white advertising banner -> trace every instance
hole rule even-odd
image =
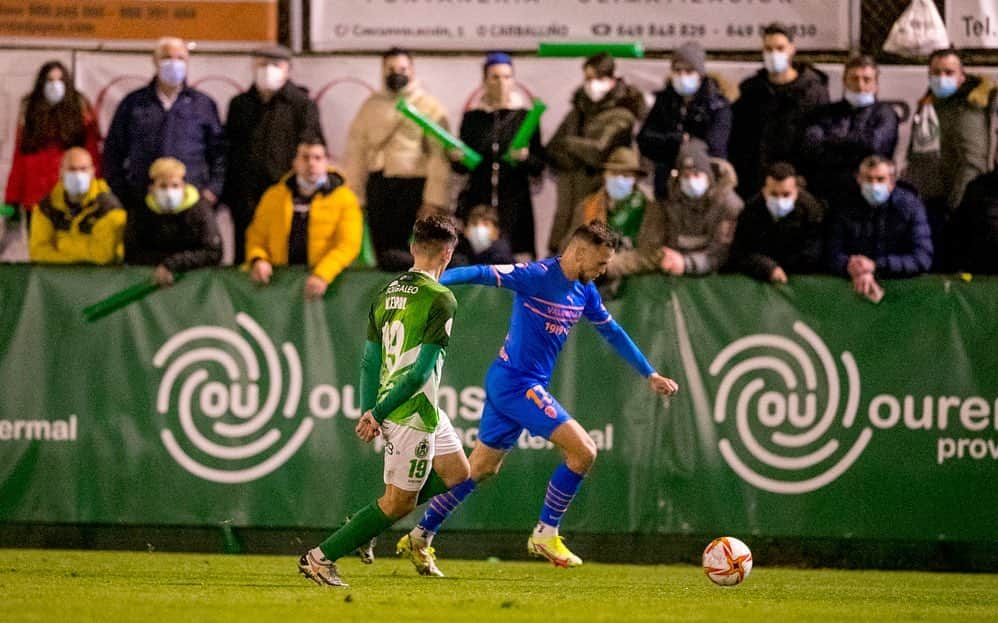
[[[310,28],[312,47],[316,50],[382,50],[396,45],[421,50],[498,50],[523,51],[536,49],[539,42],[588,43],[639,41],[649,50],[667,50],[692,39],[713,50],[746,50],[759,48],[762,25],[779,20],[794,30],[798,49],[844,50],[850,48],[850,0],[338,0],[337,2],[312,2]]]
[[[945,9],[945,20],[947,24],[947,31],[952,44],[959,48],[998,48],[998,0],[946,0]]]

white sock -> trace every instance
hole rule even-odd
[[[533,537],[543,538],[547,538],[558,535],[558,527],[549,525],[542,522],[538,522],[533,532]]]
[[[419,547],[428,547],[431,545],[434,535],[435,534],[426,530],[417,525],[409,534],[413,542]]]

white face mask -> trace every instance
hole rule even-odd
[[[163,212],[174,212],[179,209],[182,203],[185,189],[182,187],[177,188],[173,187],[169,188],[158,188],[154,189],[154,196],[156,203]]]
[[[786,197],[766,196],[766,206],[774,219],[779,219],[783,218],[793,211],[796,200],[792,197]]]
[[[159,63],[159,67],[158,78],[165,84],[174,87],[181,85],[186,78],[187,64],[185,60],[168,58],[162,59]]]
[[[781,74],[789,69],[790,65],[790,55],[785,52],[765,52],[764,50],[763,55],[764,65],[768,73],[777,74]]]
[[[480,254],[489,248],[492,244],[490,228],[484,224],[480,224],[469,227],[466,236],[472,249],[475,254]]]
[[[276,65],[268,64],[262,67],[257,67],[256,71],[255,82],[257,86],[260,90],[271,92],[275,92],[281,89],[287,81],[287,74],[284,69]]]
[[[43,94],[47,102],[51,105],[58,104],[64,98],[66,89],[65,84],[62,80],[48,80],[43,87]]]
[[[680,189],[683,194],[690,198],[695,199],[703,196],[706,192],[709,186],[709,179],[705,174],[701,174],[694,177],[680,177]]]
[[[875,103],[876,99],[876,94],[873,92],[858,92],[845,89],[843,95],[844,99],[854,108],[865,108]]]
[[[86,171],[65,171],[62,175],[62,180],[64,188],[68,195],[75,198],[80,197],[89,190],[91,182],[91,174]]]
[[[687,97],[694,95],[699,89],[701,85],[701,78],[699,74],[681,73],[674,73],[670,79],[672,87],[680,96]]]
[[[607,95],[614,85],[613,81],[609,79],[604,79],[594,78],[586,81],[583,86],[584,91],[591,101],[595,102],[599,102]]]

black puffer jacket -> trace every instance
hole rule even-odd
[[[733,125],[728,157],[738,173],[738,193],[744,197],[754,196],[761,188],[765,169],[774,162],[785,161],[800,166],[798,153],[806,117],[815,108],[829,102],[827,75],[807,63],[794,63],[799,76],[788,84],[777,85],[770,82],[765,68],[739,84],[740,97],[733,105]]]
[[[704,140],[708,147],[708,155],[726,160],[732,121],[731,105],[713,78],[707,77],[702,82],[700,88],[688,103],[670,85],[657,93],[654,104],[637,136],[637,142],[642,155],[655,163],[655,196],[660,199],[666,195],[666,187],[680,147],[686,135]]]

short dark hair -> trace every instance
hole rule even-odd
[[[615,62],[612,56],[604,51],[595,55],[588,57],[583,64],[583,68],[592,68],[598,78],[613,77],[615,74]]]
[[[498,211],[490,205],[480,204],[473,207],[468,213],[467,220],[469,222],[479,219],[492,221],[498,228],[499,224],[499,220]]]
[[[413,242],[416,246],[437,251],[456,245],[458,238],[457,230],[451,218],[447,216],[432,216],[417,220],[413,227]]]
[[[792,29],[786,25],[780,22],[773,22],[763,27],[762,34],[763,38],[768,36],[780,34],[786,37],[792,43],[794,39],[794,37]]]
[[[606,247],[615,250],[620,246],[620,235],[601,220],[595,219],[576,228],[570,237],[570,241],[578,239],[592,245]]]
[[[780,161],[772,164],[768,167],[765,173],[765,178],[771,178],[778,182],[780,182],[789,178],[796,178],[797,174],[793,165],[787,162]]]
[[[937,49],[931,53],[928,60],[928,64],[931,65],[934,60],[951,56],[955,56],[960,63],[960,67],[963,68],[964,63],[963,58],[959,51],[955,47],[951,46],[950,47]]]
[[[879,77],[880,70],[875,60],[872,56],[865,54],[858,54],[850,57],[846,62],[844,66],[844,73],[847,73],[851,69],[870,67],[874,69]]]
[[[320,136],[311,134],[302,137],[296,144],[296,151],[303,146],[307,147],[318,146],[322,146],[328,157],[328,150],[324,138]]]
[[[892,177],[896,175],[896,163],[891,159],[878,154],[873,154],[863,159],[859,166],[859,170],[871,168],[884,164],[885,164],[889,167]]]
[[[411,61],[412,59],[412,55],[411,51],[405,48],[395,46],[390,48],[382,54],[382,63],[389,58],[397,56],[403,56],[407,57]]]

